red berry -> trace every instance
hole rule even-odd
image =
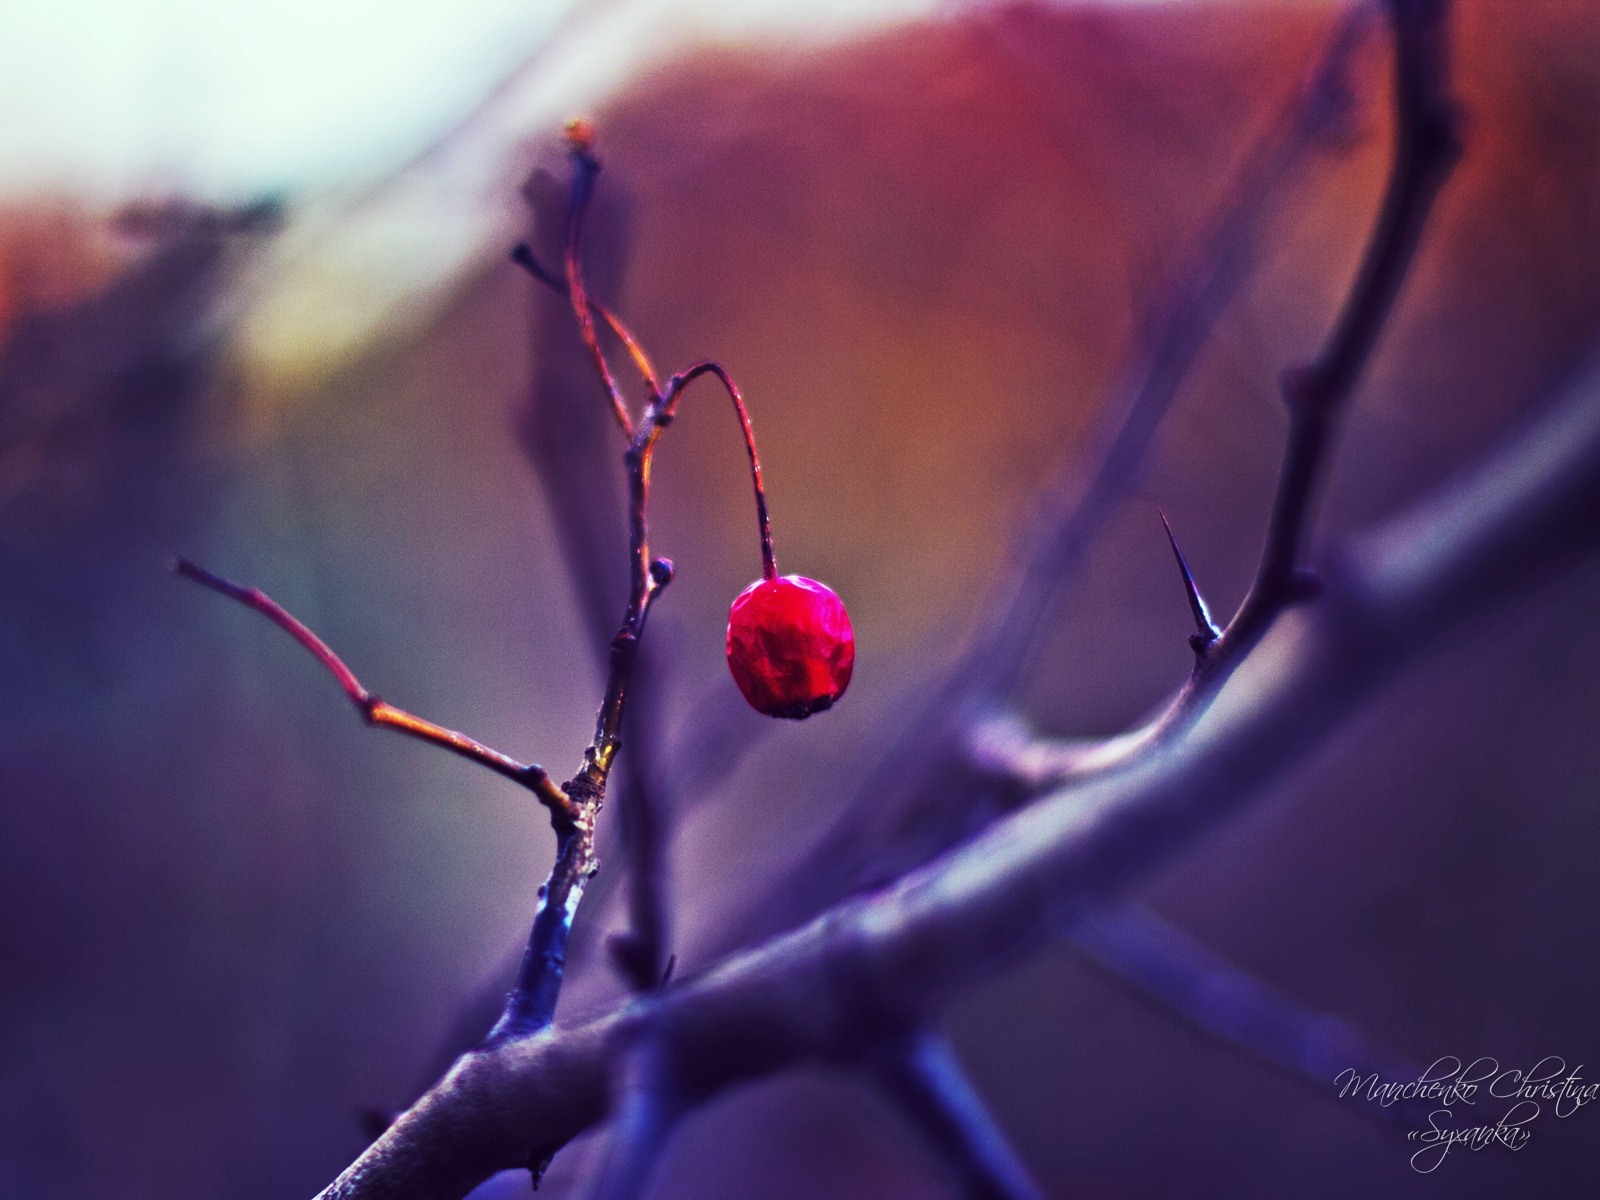
[[[754,708],[767,715],[799,719],[831,707],[845,691],[851,677],[855,655],[853,630],[843,602],[831,589],[811,579],[792,575],[758,581],[745,589],[731,604],[725,649],[730,670],[743,695]]]

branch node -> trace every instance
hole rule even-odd
[[[1294,573],[1287,590],[1285,601],[1287,605],[1297,605],[1317,600],[1326,590],[1326,582],[1320,575],[1309,569],[1299,569]]]
[[[1291,414],[1308,415],[1323,412],[1331,405],[1333,399],[1322,372],[1313,364],[1300,364],[1285,369],[1280,373],[1279,380],[1280,393]]]

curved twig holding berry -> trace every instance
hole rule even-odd
[[[602,165],[594,152],[592,129],[576,121],[567,128],[572,174],[565,252],[566,291],[586,346],[629,443],[623,459],[628,486],[629,592],[624,616],[611,641],[605,691],[596,717],[595,732],[578,773],[563,786],[576,806],[569,819],[554,821],[558,842],[556,861],[541,894],[514,990],[488,1039],[493,1042],[533,1032],[551,1023],[563,976],[572,922],[588,879],[596,872],[595,822],[605,798],[610,772],[621,747],[624,716],[638,652],[652,604],[673,577],[673,563],[652,554],[648,519],[652,460],[662,434],[673,419],[684,388],[702,375],[714,375],[727,390],[739,420],[750,465],[761,544],[763,579],[757,587],[794,587],[792,582],[778,579],[759,459],[748,411],[738,387],[720,363],[702,361],[658,385],[648,357],[624,325],[588,298],[580,256],[582,221]],[[854,656],[853,634],[837,596],[811,581],[800,581],[823,592],[832,601],[826,612],[807,609],[799,623],[805,636],[803,652],[813,654],[827,642],[827,664],[823,672],[795,672],[787,660],[783,665],[790,689],[781,705],[761,709],[781,716],[804,716],[831,706],[847,685]],[[595,330],[594,313],[599,312],[632,353],[651,391],[650,400],[637,424],[631,420]],[[512,255],[543,283],[552,281],[528,249]],[[730,624],[730,666],[734,634]]]
[[[749,462],[759,530],[763,578],[770,580],[777,577],[776,561],[759,456],[749,415],[741,391],[726,370],[716,361],[704,361],[674,375],[669,379],[658,403],[657,423],[664,426],[673,420],[684,389],[701,375],[711,375],[720,381],[733,403],[739,423]]]

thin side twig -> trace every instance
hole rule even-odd
[[[920,1134],[928,1150],[936,1156],[967,1200],[1044,1200],[1044,1195],[962,1068],[945,1036],[919,1029],[886,1043],[868,1058],[868,1073]]]
[[[676,1066],[671,1062],[667,1042],[652,1028],[642,1030],[638,1043],[622,1056],[609,1141],[600,1167],[585,1195],[588,1200],[634,1200],[643,1195],[684,1109],[684,1098],[678,1090]]]
[[[569,207],[568,230],[564,262],[568,296],[585,346],[608,395],[617,423],[625,436],[631,440],[636,432],[618,385],[599,343],[584,282],[580,259],[582,225],[600,166],[592,151],[592,130],[583,122],[575,122],[568,128],[568,141],[574,166]]]
[[[553,782],[545,769],[536,764],[524,764],[464,734],[446,728],[394,706],[366,688],[332,649],[317,635],[263,591],[242,586],[206,570],[181,557],[173,562],[174,572],[242,604],[266,617],[306,649],[334,678],[363,718],[370,724],[391,729],[455,753],[529,789],[554,816],[568,817],[575,811],[571,797]]]
[[[631,330],[608,308],[591,297],[585,297],[591,313],[600,318],[624,346],[639,373],[646,383],[652,396],[660,396],[661,388],[658,375],[650,357]],[[571,290],[567,281],[541,264],[528,242],[522,242],[515,245],[509,255],[510,261],[526,270],[531,276],[565,298],[570,298]]]
[[[1078,913],[1062,924],[1061,936],[1076,954],[1157,1008],[1215,1040],[1318,1090],[1325,1097],[1339,1072],[1352,1067],[1362,1078],[1375,1074],[1386,1080],[1418,1079],[1424,1068],[1376,1042],[1349,1021],[1311,1008],[1217,954],[1147,910],[1135,904],[1124,904]],[[1407,1128],[1425,1128],[1431,1103],[1420,1101],[1362,1110]]]

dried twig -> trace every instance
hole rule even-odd
[[[553,782],[544,768],[536,764],[523,764],[463,734],[448,729],[390,705],[364,687],[343,661],[311,630],[262,591],[241,586],[181,558],[172,564],[175,572],[261,613],[308,650],[335,679],[364,719],[371,725],[389,728],[450,751],[487,768],[531,790],[556,819],[569,819],[576,813],[571,797]]]
[[[888,1042],[869,1058],[869,1072],[922,1136],[928,1148],[953,1176],[962,1194],[972,1200],[1043,1200],[1044,1195],[969,1080],[945,1037],[926,1031],[918,1031]]]

